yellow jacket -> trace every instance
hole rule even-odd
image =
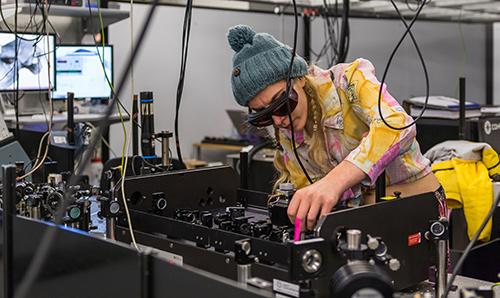
[[[444,188],[446,195],[449,209],[463,208],[467,223],[469,240],[476,233],[484,219],[488,213],[493,203],[493,189],[490,176],[500,172],[500,161],[498,155],[490,145],[485,143],[477,143],[465,141],[447,141],[434,146],[424,155],[432,161],[432,170]],[[482,241],[489,241],[491,233],[492,223],[491,218],[478,239]]]

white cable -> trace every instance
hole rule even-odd
[[[32,164],[32,168],[34,168],[38,165],[40,158],[40,156],[44,139],[46,138],[49,133],[50,132],[46,132],[42,137],[39,144],[39,148],[37,154],[35,158],[35,162]]]
[[[124,190],[125,186],[124,181],[125,181],[127,165],[128,161],[128,153],[129,153],[131,137],[130,136],[126,142],[125,159],[123,168],[122,172],[121,187],[122,197],[125,211],[127,216],[127,220],[132,242],[137,251],[141,251],[140,250],[136,242],[131,222],[130,212],[129,212]],[[131,103],[131,111],[133,111],[134,99],[133,101],[134,91],[134,85],[133,64],[130,69],[131,77],[131,90],[132,94]],[[131,48],[132,54],[134,49],[133,44],[133,0],[131,0],[131,6],[130,10],[131,20]],[[129,119],[129,137],[132,130],[133,119]],[[132,167],[134,166],[132,163]]]
[[[86,124],[90,126],[94,131],[98,133],[102,141],[108,148],[112,154],[116,157],[118,156],[113,150],[110,145],[107,141],[102,135],[98,129],[90,122],[86,122]]]

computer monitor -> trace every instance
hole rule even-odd
[[[53,89],[55,72],[53,67],[54,63],[54,35],[30,34],[24,34],[18,33],[16,38],[16,33],[6,32],[0,32],[0,91],[7,91],[20,90],[24,91],[35,90],[46,90]],[[52,67],[49,70],[49,62]]]
[[[56,89],[52,94],[52,98],[57,99],[66,99],[68,91],[74,93],[74,98],[109,98],[111,95],[111,88],[105,75],[106,73],[110,83],[113,83],[113,47],[110,45],[104,47],[104,52],[102,46],[88,45],[61,45],[56,50],[56,62],[55,66],[56,72]]]

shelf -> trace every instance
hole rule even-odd
[[[423,8],[419,20],[428,20],[454,22],[479,23],[490,23],[500,21],[500,1],[496,0],[427,0],[428,4]],[[292,0],[193,0],[193,6],[197,7],[249,11],[279,13],[283,12],[288,13],[293,13]],[[355,17],[389,19],[400,18],[390,0],[350,0],[349,13],[351,17]],[[404,17],[410,19],[414,16],[417,6],[417,0],[394,0],[398,9]],[[324,8],[325,0],[296,0],[297,6],[302,9],[309,8]],[[185,5],[186,0],[160,0],[160,4],[171,5]],[[329,9],[333,9],[336,1],[338,3],[338,11],[342,10],[343,0],[335,1],[329,0]],[[151,3],[153,0],[138,0],[143,3]]]
[[[49,19],[52,17],[81,18],[86,28],[90,28],[90,17],[92,14],[92,23],[100,23],[99,16],[99,12],[97,8],[92,8],[90,13],[88,8],[84,7],[79,7],[59,5],[52,4],[48,13]],[[36,16],[34,21],[38,22],[42,20],[42,14],[39,8],[37,10],[35,4],[25,3],[20,3],[18,6],[18,23],[28,23],[32,15]],[[129,17],[129,11],[125,11],[118,9],[102,8],[100,9],[104,28],[112,24],[125,19]],[[2,10],[9,26],[14,26],[14,20],[15,4],[2,4]]]

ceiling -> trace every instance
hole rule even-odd
[[[421,12],[419,19],[458,22],[487,23],[500,21],[500,0],[428,0]],[[292,0],[193,0],[194,7],[207,7],[223,9],[258,11],[293,13]],[[399,18],[394,6],[390,0],[349,0],[349,16],[354,17],[381,18]],[[334,8],[337,7],[338,11],[342,11],[343,0],[295,0],[301,14],[306,9],[311,9],[320,11],[324,11],[326,2],[330,12],[334,12]],[[403,16],[410,19],[414,16],[421,0],[394,0],[394,3]],[[186,0],[161,0],[162,4],[185,5]]]

